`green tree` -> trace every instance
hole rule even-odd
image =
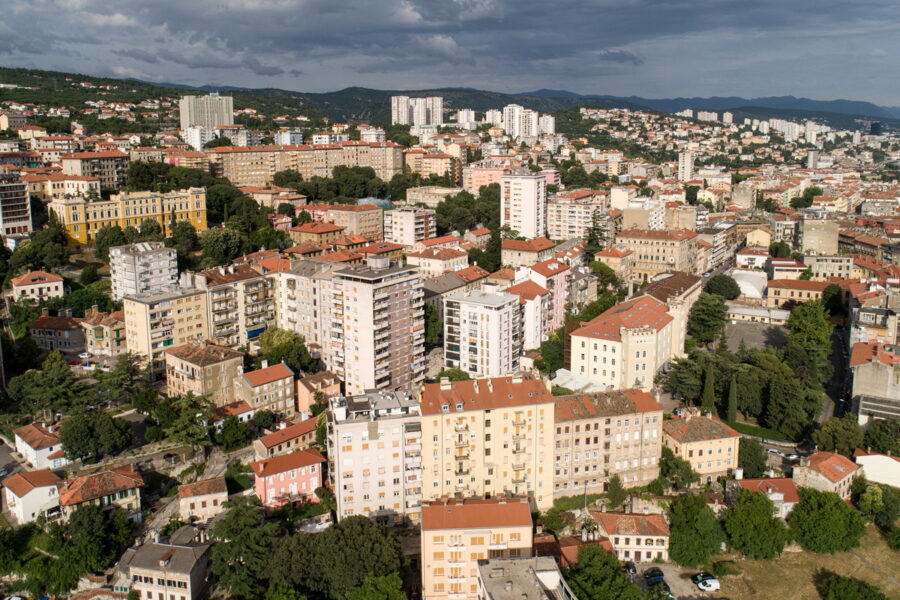
[[[573,395],[574,391],[570,389],[563,386],[555,385],[555,384],[551,386],[551,394],[554,396],[562,396]]]
[[[128,243],[122,228],[118,226],[104,226],[95,234],[94,239],[95,253],[98,259],[108,263],[109,261],[109,248],[121,245]]]
[[[429,347],[436,347],[441,345],[443,326],[437,309],[432,304],[425,304],[424,312],[425,322],[425,345]]]
[[[290,188],[303,181],[303,176],[297,171],[292,169],[280,170],[273,175],[273,182],[275,186]]]
[[[845,456],[850,457],[855,449],[861,445],[864,437],[855,414],[849,413],[842,418],[832,417],[813,433],[813,440],[820,450],[839,452]]]
[[[60,439],[63,450],[68,458],[74,460],[87,457],[94,456],[98,449],[97,441],[94,437],[93,430],[89,416],[82,414],[78,414],[72,416],[67,419],[65,427],[60,431]]]
[[[862,581],[848,577],[826,572],[825,577],[820,579],[818,589],[822,600],[888,600],[888,596],[882,593],[877,587]]]
[[[210,445],[208,425],[211,418],[211,407],[207,396],[199,396],[190,391],[172,401],[172,406],[175,411],[175,417],[169,426],[165,428],[166,436],[176,442],[196,448]]]
[[[268,410],[259,410],[254,413],[253,420],[255,426],[260,429],[269,430],[276,424],[276,418],[273,412]]]
[[[105,392],[106,396],[112,401],[123,402],[131,402],[140,390],[145,389],[147,378],[146,359],[140,354],[133,352],[127,352],[118,356],[111,371],[103,375],[101,379],[101,387]]]
[[[79,282],[82,286],[86,286],[99,280],[100,278],[96,264],[87,264],[82,270],[79,276]]]
[[[667,447],[662,447],[660,463],[660,476],[666,480],[669,486],[675,489],[686,489],[692,484],[698,482],[701,477],[694,471],[693,471],[689,462],[677,456]]]
[[[741,293],[740,288],[736,281],[731,276],[724,274],[717,274],[708,281],[704,290],[710,294],[715,294],[729,300],[733,300],[739,297]]]
[[[742,437],[739,440],[739,466],[743,471],[746,478],[757,478],[762,476],[767,469],[767,454],[763,446],[757,439]]]
[[[849,550],[858,546],[859,541],[865,530],[865,524],[861,516],[836,494],[828,492],[823,492],[810,488],[799,488],[800,500],[787,520],[794,537],[805,550],[820,553],[832,553]]]
[[[723,525],[730,546],[752,559],[772,559],[781,553],[788,538],[788,529],[782,520],[774,516],[775,508],[771,500],[764,494],[739,488],[734,504],[726,510],[723,519]]]
[[[791,248],[786,242],[780,241],[771,244],[769,248],[769,253],[772,257],[777,258],[790,258],[792,253]]]
[[[696,567],[705,564],[713,554],[717,553],[725,539],[724,533],[712,510],[707,505],[704,496],[694,495],[692,496],[680,496],[674,499],[669,507],[670,537],[669,555],[672,559],[682,565]]]
[[[690,335],[699,341],[707,344],[717,339],[723,330],[726,322],[727,311],[723,297],[713,294],[701,293],[690,312],[688,324],[688,331]]]
[[[624,503],[628,496],[620,478],[618,475],[614,475],[609,481],[606,495],[606,499],[610,508],[615,509]]]
[[[704,378],[704,382],[702,398],[702,408],[705,413],[711,414],[715,414],[715,390],[714,377],[712,368],[707,367]]]
[[[779,431],[792,439],[801,439],[812,423],[813,418],[805,408],[805,393],[800,382],[796,379],[783,379],[773,377],[769,383],[767,394],[766,411],[764,418],[765,425]]]
[[[239,232],[232,229],[214,229],[203,232],[200,237],[200,244],[203,250],[204,261],[209,266],[215,266],[229,263],[235,258],[241,255],[247,241],[245,236]]]
[[[212,571],[219,579],[219,585],[233,597],[249,599],[260,596],[266,589],[267,571],[269,561],[278,529],[276,525],[263,522],[261,507],[256,497],[238,497],[225,504],[228,509],[223,518],[216,522],[210,532],[211,538],[217,541],[212,550]]]
[[[231,139],[225,136],[219,136],[208,141],[204,144],[204,148],[208,148],[227,147],[233,145]]]
[[[807,268],[802,272],[801,273],[799,277],[800,280],[811,280],[814,275],[814,274],[811,268]]]
[[[836,284],[831,284],[823,290],[822,302],[826,310],[830,316],[838,316],[844,314],[845,310],[842,288]]]
[[[604,218],[600,210],[593,210],[591,224],[586,233],[586,240],[585,251],[588,257],[592,257],[598,252],[604,249],[608,240],[608,223]]]
[[[195,228],[189,221],[177,221],[172,228],[171,235],[174,246],[179,254],[186,255],[196,250],[199,246],[199,239]]]
[[[221,445],[226,453],[244,446],[251,440],[251,434],[247,425],[240,422],[235,415],[228,415],[224,420],[222,426],[221,431],[216,437],[217,444]]]
[[[578,562],[565,570],[564,575],[566,581],[572,589],[576,597],[584,599],[614,598],[618,600],[645,600],[642,590],[632,583],[619,562],[614,556],[596,545],[585,545],[580,548],[578,555]]]
[[[737,408],[738,404],[737,399],[738,394],[737,387],[736,377],[733,372],[729,385],[726,412],[726,417],[729,422],[735,422],[737,419]]]
[[[900,455],[900,419],[896,418],[877,420],[869,426],[864,435],[863,442],[864,446],[872,451],[880,453],[889,453],[895,456]]]
[[[449,381],[465,381],[471,379],[468,373],[460,369],[453,369],[447,369],[443,370],[437,375],[436,379],[439,380],[445,377],[449,379]]]
[[[379,576],[373,575],[368,575],[365,579],[362,585],[348,590],[347,595],[347,600],[406,600],[407,597],[403,589],[403,582],[397,573],[390,573],[392,574]]]
[[[268,360],[269,364],[276,364],[283,362],[296,373],[314,373],[318,371],[318,360],[311,356],[306,346],[304,338],[298,334],[287,330],[274,327],[270,327],[258,337],[262,358]]]
[[[858,506],[861,512],[869,518],[873,518],[884,509],[884,494],[882,489],[879,485],[869,484],[859,499]]]
[[[593,273],[598,279],[598,283],[604,288],[619,288],[620,282],[613,269],[601,261],[594,261],[589,264]]]
[[[139,228],[140,241],[161,241],[164,239],[162,226],[160,224],[155,218],[147,218],[142,221]]]
[[[297,224],[303,224],[312,222],[312,218],[310,214],[306,210],[302,210],[297,217]]]

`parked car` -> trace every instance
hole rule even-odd
[[[92,358],[92,354],[88,352],[83,352],[78,355],[79,359],[86,360]]]
[[[664,577],[664,573],[660,568],[656,567],[652,567],[644,572],[643,577],[647,580],[653,579],[660,578]]]
[[[792,453],[786,456],[787,459],[793,461],[799,461],[801,458],[800,454]]]
[[[636,574],[637,572],[636,566],[634,562],[630,561],[626,561],[624,564],[624,568],[626,572],[632,575]]]
[[[720,588],[720,583],[717,578],[716,578],[710,574],[704,572],[700,572],[692,576],[691,580],[701,591],[718,591]]]
[[[780,456],[784,456],[783,452],[777,449],[773,448],[768,448],[766,452],[771,453]]]
[[[81,363],[81,361],[77,359],[70,359],[69,361],[68,359],[68,364],[73,366],[80,365]]]

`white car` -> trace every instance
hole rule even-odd
[[[92,354],[88,352],[83,352],[78,355],[78,358],[82,360],[87,360],[91,358],[92,358]]]
[[[692,581],[696,584],[699,589],[703,591],[716,591],[720,590],[720,582],[716,578],[709,574],[705,573],[698,573],[692,577]]]

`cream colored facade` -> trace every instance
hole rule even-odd
[[[562,241],[577,238],[584,238],[592,224],[595,212],[600,216],[606,227],[609,227],[609,217],[605,210],[606,199],[601,196],[601,201],[591,200],[583,201],[567,198],[552,198],[547,203],[547,237],[553,240]]]
[[[634,389],[624,390],[557,397],[555,408],[555,448],[554,495],[558,497],[584,493],[603,493],[608,491],[608,481],[617,474],[626,488],[645,486],[660,475],[658,463],[661,454],[663,413],[661,405],[647,393]]]
[[[62,154],[60,158],[63,173],[69,175],[86,176],[95,177],[99,180],[101,188],[110,189],[117,189],[123,187],[126,183],[129,158],[127,154],[117,151],[107,151],[105,152],[82,152]]]
[[[632,273],[636,280],[647,281],[662,273],[670,271],[680,271],[694,274],[696,267],[696,248],[695,243],[697,236],[696,232],[686,230],[670,231],[661,231],[641,229],[622,230],[615,237],[616,244],[633,251],[633,262]]]
[[[166,380],[166,391],[169,396],[180,396],[192,391],[196,395],[208,395],[210,401],[216,406],[223,406],[234,401],[233,383],[243,364],[243,354],[226,347],[218,346],[204,341],[190,343],[165,350]]]
[[[30,196],[38,199],[45,204],[63,199],[67,196],[85,197],[93,193],[99,198],[101,190],[99,179],[95,177],[71,175],[58,173],[43,175],[22,175],[22,180],[27,182]]]
[[[383,239],[383,213],[379,207],[372,205],[336,205],[330,207],[328,213],[329,218],[334,224],[344,228],[341,235],[359,235],[371,241],[379,241]]]
[[[85,350],[95,356],[102,356],[115,357],[125,353],[127,349],[124,315],[124,311],[117,311],[107,314],[98,311],[96,307],[85,312],[85,317],[78,323],[84,332],[85,344]]]
[[[521,499],[512,498],[507,500],[491,500],[469,499],[430,503],[422,506],[421,550],[422,598],[426,600],[476,600],[478,596],[478,561],[495,558],[525,558],[531,555],[533,544],[532,523],[528,503]]]
[[[148,219],[156,220],[160,225],[165,236],[171,235],[171,224],[173,213],[176,221],[188,221],[200,233],[207,229],[206,212],[206,193],[204,188],[191,188],[184,190],[162,193],[146,191],[126,192],[111,196],[109,200],[88,201],[81,197],[64,198],[51,202],[49,206],[65,229],[70,241],[77,245],[90,245],[101,228],[114,226],[139,228],[142,222]]]
[[[125,326],[128,351],[140,354],[148,359],[148,366],[152,375],[158,378],[164,372],[165,364],[164,349],[194,341],[207,339],[209,335],[207,314],[206,291],[189,288],[179,288],[171,291],[150,295],[129,296],[124,299]]]
[[[191,274],[194,287],[206,291],[206,312],[209,316],[209,338],[218,344],[234,348],[246,345],[248,340],[255,339],[269,326],[275,324],[275,303],[273,291],[274,284],[268,276],[263,275],[247,264],[233,264]]]
[[[279,417],[290,418],[294,416],[296,408],[296,389],[294,372],[282,362],[275,365],[269,366],[267,360],[262,360],[262,368],[241,374],[233,380],[235,400],[246,402],[254,411],[267,410],[272,412]]]
[[[716,418],[696,415],[693,411],[688,411],[686,415],[671,419],[663,425],[663,443],[677,456],[689,462],[692,469],[701,476],[701,483],[713,482],[717,477],[730,474],[738,466],[739,434]]]
[[[423,468],[426,481],[422,498],[433,499],[458,493],[466,495],[496,495],[506,493],[533,495],[538,510],[547,510],[553,503],[553,441],[554,400],[541,380],[527,375],[455,382],[444,381],[425,385],[422,401],[422,432],[428,451],[423,453]]]

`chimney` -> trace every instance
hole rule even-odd
[[[267,359],[263,359],[261,362],[261,368],[263,369],[268,368],[269,364]]]
[[[440,380],[440,389],[443,391],[447,391],[452,389],[452,386],[450,381],[448,377],[441,377]]]
[[[41,309],[41,316],[44,317],[48,316],[49,314],[48,307],[47,309],[46,307]]]
[[[220,275],[225,275],[225,267],[223,266],[219,266],[218,269]]]
[[[739,468],[736,468],[734,473],[736,481],[737,480],[742,480],[744,475],[744,473],[743,468],[737,467]]]

